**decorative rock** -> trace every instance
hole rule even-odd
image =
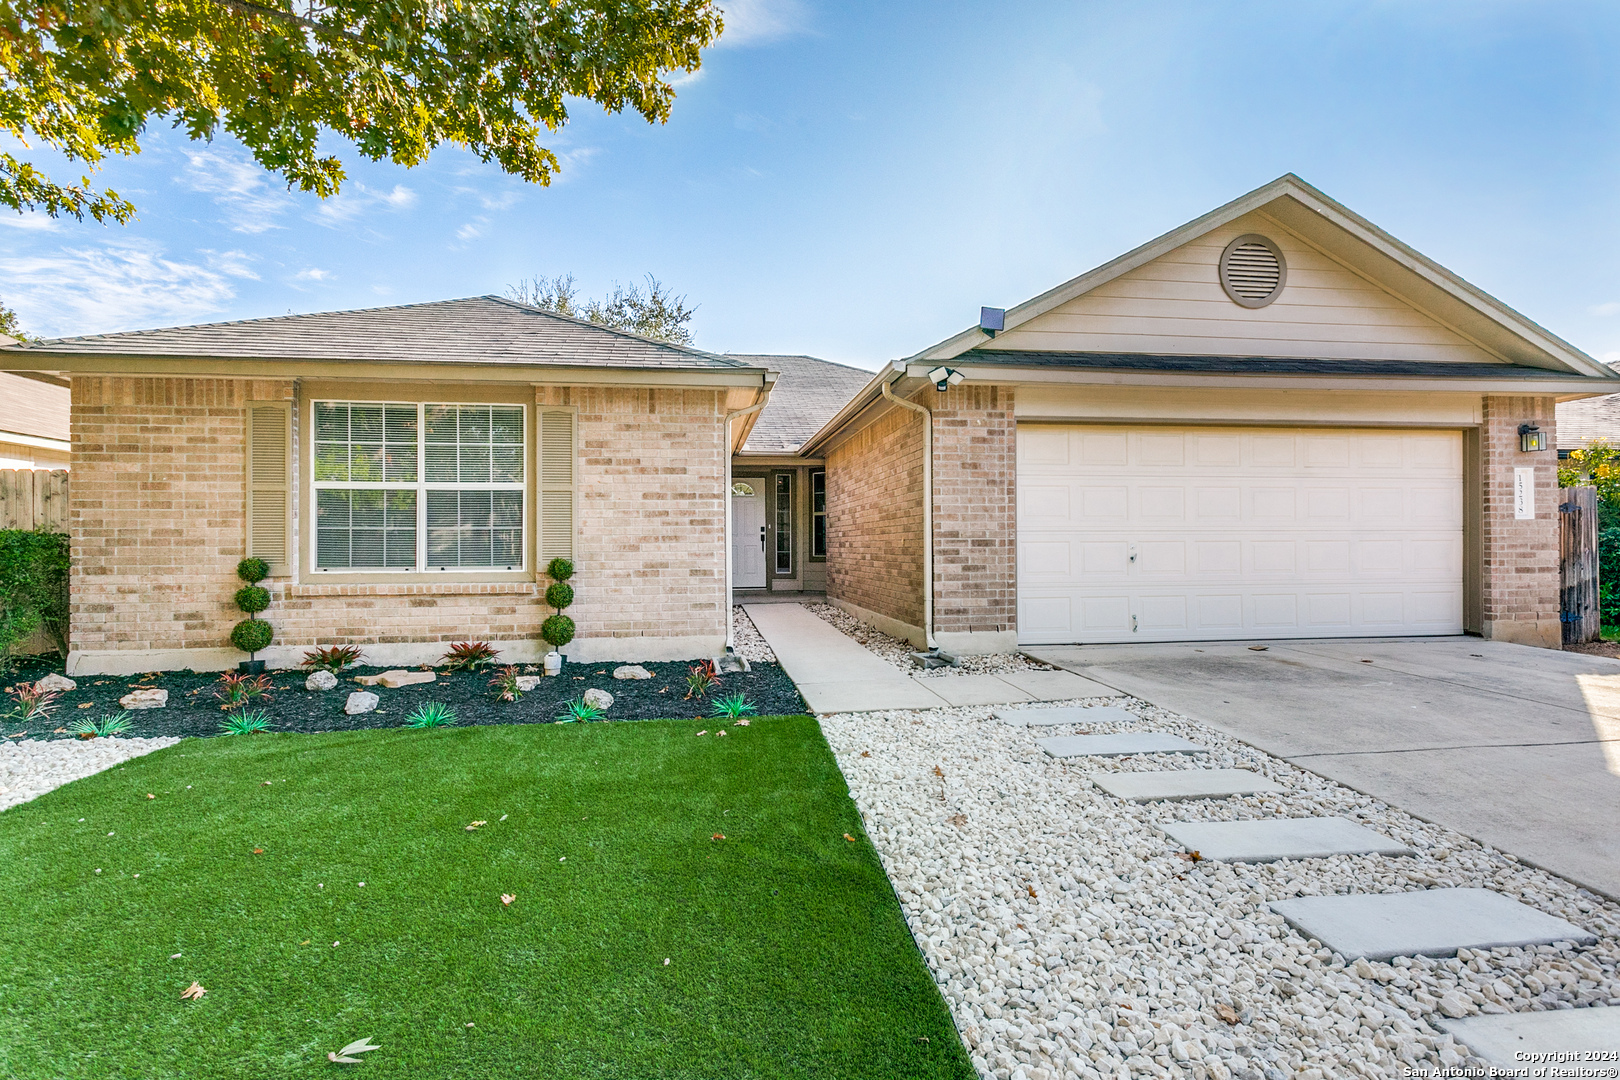
[[[654,678],[653,673],[639,665],[625,665],[615,668],[612,675],[615,680],[641,680]]]
[[[378,707],[380,700],[377,694],[367,691],[357,691],[349,694],[345,705],[345,714],[353,715],[371,712]]]
[[[436,673],[429,671],[408,671],[401,669],[394,669],[376,675],[356,677],[355,681],[361,685],[370,686],[380,685],[386,688],[398,688],[409,685],[431,683],[436,680]]]
[[[76,689],[76,682],[61,675],[51,673],[38,680],[35,685],[39,691],[50,691],[67,692]]]
[[[312,672],[306,679],[305,688],[310,691],[323,691],[333,689],[337,684],[337,678],[332,672],[323,669]]]
[[[542,676],[517,676],[516,683],[520,692],[528,692],[536,689],[542,681]]]
[[[605,710],[610,709],[614,701],[614,696],[604,690],[593,688],[585,691],[583,695],[583,703]]]
[[[130,711],[162,708],[166,707],[169,692],[165,689],[153,688],[143,688],[132,691],[119,699],[121,707]]]

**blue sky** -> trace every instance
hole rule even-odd
[[[498,293],[522,278],[573,272],[587,295],[652,272],[697,306],[696,344],[716,351],[801,352],[868,367],[914,352],[976,322],[979,305],[1011,306],[1290,170],[1593,355],[1620,360],[1620,65],[1620,5],[1540,2],[1238,3],[827,3],[731,0],[726,34],[696,76],[683,79],[671,122],[657,127],[583,103],[553,143],[564,169],[551,188],[529,186],[447,148],[416,170],[364,163],[340,145],[351,179],[335,201],[289,193],[232,143],[197,144],[160,130],[139,157],[111,162],[102,177],[141,208],[137,223],[124,227],[0,217],[0,295],[35,333],[61,335]]]

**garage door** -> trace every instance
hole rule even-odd
[[[1462,433],[1347,429],[1194,428],[1021,425],[1018,432],[1018,570],[1020,643],[1039,644],[1461,633],[1463,617]]]

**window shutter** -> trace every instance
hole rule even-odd
[[[248,445],[247,554],[266,560],[273,576],[290,574],[289,541],[289,459],[291,440],[291,412],[289,403],[251,403],[248,407]]]
[[[554,558],[573,559],[575,454],[575,414],[570,411],[543,411],[540,415],[539,464],[539,561],[542,565]]]

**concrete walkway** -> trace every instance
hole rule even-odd
[[[989,705],[1113,695],[1111,689],[1065,671],[1026,671],[995,675],[957,675],[918,680],[881,658],[797,603],[745,604],[744,609],[814,713],[855,712],[901,709],[927,709],[955,705]]]
[[[1202,720],[1270,753],[1484,842],[1612,897],[1620,898],[1620,661],[1460,637],[1452,638],[1270,642],[1262,652],[1243,644],[1032,647],[1029,654],[1162,707]]]

